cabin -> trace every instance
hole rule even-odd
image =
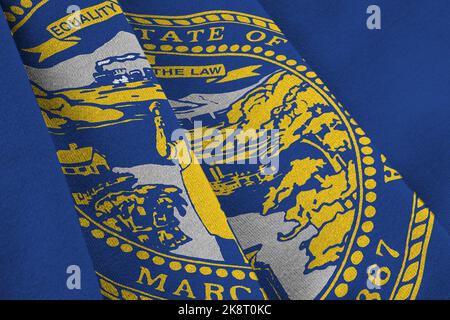
[[[110,168],[104,156],[98,153],[91,147],[84,147],[80,148],[75,143],[69,144],[69,150],[57,150],[57,156],[62,168],[63,173],[66,175],[82,175],[80,176],[98,175],[105,171],[109,171]]]

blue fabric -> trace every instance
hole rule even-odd
[[[72,1],[43,2],[31,8],[30,3],[6,0],[1,2],[9,22],[10,27],[43,117],[56,148],[57,157],[69,186],[79,223],[85,236],[95,271],[99,279],[102,294],[108,299],[262,299],[271,295],[271,288],[262,291],[256,272],[265,272],[265,266],[253,270],[241,250],[213,192],[199,165],[194,162],[184,163],[171,158],[175,148],[181,147],[182,141],[169,143],[168,137],[179,126],[144,54],[117,1],[84,1],[79,15],[66,12]],[[79,27],[68,28],[69,21],[73,26],[78,23]],[[31,14],[22,18],[24,10]],[[22,14],[17,14],[20,5]]]
[[[448,19],[450,12],[450,3],[444,0],[428,1],[397,1],[381,0],[376,2],[355,0],[317,1],[311,0],[281,1],[259,0],[264,7],[277,23],[297,50],[301,51],[304,57],[324,78],[336,95],[386,154],[411,188],[419,193],[439,218],[442,225],[450,231],[450,132],[448,122],[450,115],[450,91],[447,86],[450,81],[450,42],[450,31]],[[366,8],[373,3],[381,8],[381,30],[367,30],[366,25]]]
[[[308,172],[310,159],[303,156],[317,157],[316,151],[301,143],[289,143],[301,138],[324,142],[323,127],[318,127],[319,137],[308,138],[308,133],[315,130],[297,131],[298,136],[283,136],[290,147],[288,152],[280,152],[280,169],[283,182],[269,182],[269,193],[265,184],[252,181],[254,170],[250,165],[219,165],[203,164],[212,185],[217,186],[217,195],[245,252],[256,253],[257,261],[267,263],[272,269],[289,297],[294,299],[310,297],[331,299],[340,298],[432,298],[436,295],[448,297],[448,282],[442,275],[449,263],[448,255],[444,254],[448,247],[448,235],[437,220],[429,243],[414,243],[425,229],[424,218],[429,216],[422,202],[413,196],[412,221],[407,220],[411,213],[411,192],[382,154],[363,147],[364,165],[374,165],[377,175],[369,168],[364,169],[364,173],[371,178],[363,184],[371,191],[371,179],[376,179],[376,197],[370,192],[365,196],[368,203],[375,202],[376,212],[373,231],[371,221],[364,222],[362,232],[368,234],[359,236],[357,243],[362,248],[365,264],[358,261],[359,252],[351,261],[356,265],[344,272],[345,283],[325,287],[314,297],[314,287],[320,285],[308,276],[316,275],[334,265],[333,252],[340,252],[342,244],[338,240],[345,224],[336,220],[315,224],[313,219],[327,214],[320,212],[298,213],[302,207],[314,206],[316,202],[309,203],[307,199],[320,190],[302,184],[297,199],[292,199],[292,194],[296,187],[289,184],[290,179],[304,182],[304,172]],[[218,1],[207,3],[201,1],[160,3],[156,1],[143,2],[130,0],[122,4],[147,55],[153,59],[155,68],[167,72],[167,66],[207,65],[224,63],[224,69],[242,73],[237,82],[226,76],[207,80],[186,76],[162,75],[160,81],[182,126],[193,131],[197,120],[205,128],[256,128],[260,125],[270,128],[275,124],[287,130],[308,118],[301,105],[315,96],[303,81],[303,89],[310,91],[296,99],[296,77],[290,78],[280,71],[280,65],[296,66],[304,63],[293,48],[280,39],[270,42],[271,36],[280,34],[270,31],[271,27],[253,16],[244,16],[250,14],[265,18],[269,16],[253,1],[240,2],[230,1]],[[300,240],[300,251],[305,250],[309,258],[303,271],[296,270],[302,262],[292,263],[298,253],[290,250],[299,229],[290,229],[275,219],[285,210],[284,223],[299,222],[301,232],[312,223],[318,230],[318,234],[308,240]],[[423,282],[424,290],[417,292],[417,285],[411,282],[420,263],[416,261],[419,247],[435,252],[434,256],[427,254],[431,267],[422,273],[429,283]],[[252,84],[257,88],[233,100],[231,110],[219,106],[230,94]],[[373,268],[379,268],[383,284],[379,291],[371,290],[364,275],[371,277]],[[301,77],[315,79],[314,66],[297,66]],[[208,27],[224,26],[221,40],[208,38]],[[190,40],[188,30],[203,28],[203,37]],[[328,85],[325,71],[319,73],[320,79],[312,80],[320,86],[324,82]],[[291,3],[290,12],[302,11],[302,2]],[[330,185],[323,183],[321,187],[330,188],[328,204],[333,197]],[[281,103],[276,98],[284,89],[286,94]],[[278,236],[271,241],[269,233],[278,230]],[[333,171],[326,168],[326,178],[334,177]],[[341,77],[352,79],[350,73],[341,71]],[[363,137],[359,142],[372,145],[371,140]],[[254,67],[255,73],[246,74],[246,67]],[[266,225],[260,215],[261,210],[269,221]],[[325,229],[329,229],[335,238],[327,237]],[[289,119],[293,112],[297,116],[295,122]],[[329,246],[319,253],[320,244]],[[299,171],[295,171],[295,163],[301,163]],[[373,158],[382,160],[379,164],[373,164]],[[358,136],[367,132],[356,129]],[[360,22],[365,22],[365,8]],[[325,110],[317,110],[317,118],[321,114]],[[342,151],[341,156],[345,158],[349,154]],[[370,209],[365,216],[371,219]],[[333,129],[344,130],[340,125]],[[409,228],[408,236],[402,233]],[[335,143],[340,139],[336,137],[331,143]],[[362,101],[361,111],[366,107]],[[297,51],[302,54],[300,44]],[[353,119],[350,123],[358,125]],[[398,260],[403,255],[404,261]]]
[[[10,34],[6,21],[2,18],[0,22],[0,43],[2,44],[0,66],[2,73],[0,80],[0,89],[2,114],[0,131],[1,165],[4,169],[0,181],[0,210],[1,214],[0,235],[0,299],[100,299],[98,283],[92,268],[92,263],[80,231],[66,183],[60,171],[53,144],[45,127],[18,53]],[[66,281],[69,276],[65,271],[69,265],[78,265],[81,270],[81,290],[69,290],[66,285]]]
[[[42,7],[29,1],[1,0],[22,59],[20,63],[9,34],[1,33],[7,44],[1,68],[8,76],[1,80],[2,106],[8,109],[2,129],[3,166],[7,169],[1,181],[3,222],[0,232],[2,274],[0,292],[6,298],[98,298],[98,291],[107,299],[414,299],[449,298],[449,279],[444,275],[450,265],[447,204],[448,184],[448,149],[437,153],[447,135],[444,87],[449,77],[440,68],[443,57],[436,46],[434,64],[420,64],[438,41],[412,22],[405,26],[400,21],[417,17],[421,9],[400,10],[400,4],[381,4],[383,16],[382,31],[365,30],[366,3],[300,1],[286,4],[262,1],[275,20],[255,1],[121,1],[127,21],[116,0],[83,2],[82,21],[67,14],[70,1],[42,2]],[[271,163],[224,163],[210,159],[228,153],[228,142],[208,156],[200,150],[203,171],[190,154],[187,164],[178,152],[196,141],[194,120],[202,120],[202,129],[278,129],[282,148],[266,152]],[[65,269],[70,263],[82,266],[82,291],[67,291]],[[436,218],[419,196],[407,187],[415,184],[436,211]],[[446,34],[444,19],[437,19],[435,37]],[[430,18],[449,7],[429,5]],[[41,118],[41,112],[57,150],[57,159]],[[25,65],[34,92],[27,86],[21,63]],[[81,225],[88,246],[89,258],[76,221]],[[81,24],[81,28],[67,29],[69,19]],[[417,36],[428,47],[416,49]],[[416,180],[407,178],[419,171],[426,172]],[[245,148],[238,149],[236,157],[246,157]],[[337,29],[329,31],[333,23],[344,20]],[[183,135],[168,137],[183,127]],[[287,30],[286,39],[275,24]],[[36,10],[23,18],[34,5]],[[199,28],[198,39],[191,36]],[[394,167],[405,176],[404,181]],[[69,186],[64,182],[61,167]]]

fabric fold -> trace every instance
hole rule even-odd
[[[373,145],[372,141],[317,74],[292,47],[278,26],[255,1],[173,1],[167,2],[145,1],[88,0],[79,8],[66,1],[33,1],[1,0],[43,117],[56,146],[58,159],[68,184],[104,297],[111,299],[412,299],[433,297],[434,292],[448,296],[448,283],[438,278],[448,267],[448,237],[421,199],[405,185],[400,175]]]
[[[0,237],[0,299],[101,299],[98,284],[86,246],[79,228],[66,182],[60,172],[53,144],[42,121],[40,112],[7,24],[2,15],[0,19],[0,35],[1,51],[0,68],[2,75],[0,81],[1,109],[0,148],[1,150],[0,164],[3,169],[0,181],[0,210],[1,214]],[[67,285],[69,277],[74,275],[66,270],[71,266],[79,271],[77,281],[78,286],[69,288]],[[4,14],[0,7],[0,14]]]
[[[280,296],[297,299],[413,299],[418,297],[427,262],[432,264],[443,257],[426,255],[430,246],[437,248],[448,247],[445,232],[434,224],[434,216],[415,193],[409,190],[399,173],[373,145],[372,141],[317,74],[293,48],[276,24],[255,1],[217,1],[213,3],[173,1],[162,4],[155,1],[142,2],[130,0],[123,3],[127,17],[153,66],[178,120],[188,132],[190,146],[201,161],[208,178],[246,255],[253,264],[270,268],[276,278]],[[448,266],[448,257],[444,257],[440,273]],[[271,277],[260,281],[271,283]],[[431,297],[429,290],[423,297]]]
[[[109,299],[263,299],[270,295],[261,288],[257,276],[238,246],[224,214],[200,166],[191,160],[192,154],[185,155],[189,161],[179,161],[173,151],[182,147],[183,141],[170,142],[168,135],[177,128],[177,123],[150,66],[117,1],[83,1],[82,7],[74,7],[70,1],[1,1],[46,125],[55,143],[57,156],[69,186],[81,227],[83,229],[103,295]]]

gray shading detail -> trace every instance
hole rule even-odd
[[[250,213],[228,218],[228,220],[240,244],[244,250],[259,244],[263,246],[257,254],[257,261],[262,262],[269,265],[291,300],[310,300],[316,298],[329,280],[337,267],[331,266],[321,270],[316,270],[308,274],[304,274],[305,266],[308,260],[305,250],[299,249],[301,243],[309,239],[318,232],[313,226],[308,227],[292,240],[286,241],[278,241],[277,236],[278,232],[287,233],[296,225],[294,222],[288,222],[284,221],[285,212],[278,212],[266,216],[256,213]]]
[[[84,87],[91,85],[94,81],[93,75],[97,62],[113,56],[119,56],[131,53],[138,53],[143,55],[141,47],[135,35],[128,32],[120,31],[109,41],[91,53],[79,55],[48,68],[37,68],[25,66],[27,72],[30,80],[49,92],[64,89]],[[148,67],[148,62],[145,60],[139,60],[127,62],[129,68],[140,69],[144,65]]]
[[[212,118],[216,118],[216,113],[224,110],[230,107],[231,104],[243,96],[248,92],[258,86],[273,74],[271,74],[264,77],[254,84],[245,88],[234,91],[222,93],[215,93],[211,94],[207,93],[193,93],[176,100],[169,100],[170,105],[174,111],[175,115],[178,119],[189,119],[191,122],[194,117],[209,114]]]
[[[126,168],[113,168],[112,171],[116,173],[127,174],[131,174],[138,180],[133,187],[140,185],[153,184],[173,185],[182,189],[182,194],[188,205],[185,216],[180,216],[176,210],[175,215],[180,222],[179,227],[184,233],[192,239],[192,240],[176,249],[171,252],[176,254],[210,260],[220,261],[224,261],[218,244],[215,237],[208,232],[200,219],[187,196],[187,193],[183,183],[179,166],[172,166],[152,164],[147,164]]]

